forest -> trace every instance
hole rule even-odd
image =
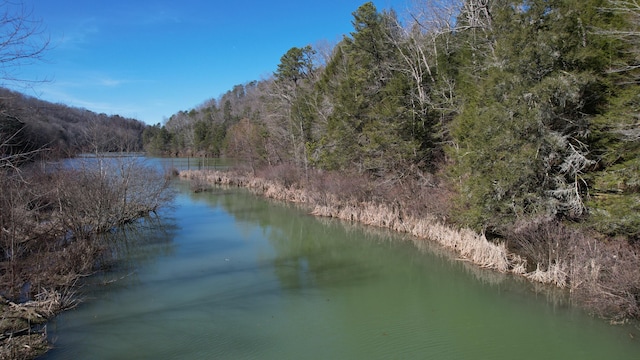
[[[103,152],[142,151],[142,134],[146,125],[141,121],[114,115],[98,114],[82,108],[76,108],[61,104],[55,104],[0,87],[0,147],[3,157],[23,158],[26,154],[31,155],[26,160],[33,159],[35,155],[51,158],[71,157],[82,152]]]
[[[624,318],[640,316],[640,140],[640,4],[635,0],[436,0],[419,2],[406,14],[377,9],[371,1],[353,11],[353,31],[332,47],[323,43],[293,47],[284,54],[271,77],[242,84],[187,111],[177,112],[164,123],[145,128],[142,142],[149,153],[176,156],[225,156],[239,160],[252,175],[275,178],[290,187],[331,187],[344,196],[390,204],[401,214],[416,216],[431,215],[454,227],[471,229],[495,242],[502,242],[526,260],[530,271],[541,269],[559,274],[572,293],[596,313]]]

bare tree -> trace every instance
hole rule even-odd
[[[270,84],[270,91],[269,95],[273,101],[274,110],[273,123],[280,125],[273,127],[276,135],[286,134],[286,137],[280,137],[281,141],[287,147],[294,162],[297,166],[306,168],[304,173],[308,173],[308,156],[306,142],[311,131],[309,115],[301,109],[307,105],[302,105],[318,77],[316,62],[320,59],[312,46],[308,45],[302,48],[293,47],[287,53],[282,56],[278,69],[274,74],[274,79]]]
[[[34,79],[26,79],[20,76],[18,72],[18,68],[43,60],[44,55],[50,44],[50,38],[45,33],[41,21],[33,18],[33,13],[29,10],[20,2],[5,0],[0,3],[0,48],[0,78],[3,83],[18,83],[23,84],[38,81]]]
[[[389,40],[395,43],[405,64],[404,69],[415,84],[415,92],[416,110],[420,116],[429,110],[448,111],[454,111],[453,92],[455,85],[452,79],[448,78],[443,74],[436,74],[439,56],[453,51],[451,34],[467,31],[487,33],[492,28],[492,19],[488,0],[428,0],[415,3],[408,16],[409,22],[404,28],[404,37]],[[435,83],[439,84],[438,88],[433,87]],[[493,51],[493,45],[489,44],[491,51]]]
[[[24,151],[22,142],[20,138],[24,130],[24,123],[15,117],[11,117],[0,110],[0,171],[7,168],[14,168],[22,161],[27,160],[37,152],[37,150],[31,151]]]
[[[32,18],[32,13],[27,11],[22,3],[5,0],[0,3],[0,51],[0,85],[10,82],[26,83],[31,82],[16,75],[16,69],[42,59],[43,54],[49,46],[50,40],[43,33],[41,22]],[[5,127],[7,123],[6,118],[11,117],[19,123],[23,123],[11,114],[7,114],[2,110],[0,124],[0,169],[14,163],[16,161],[32,154],[16,153],[11,150],[14,142],[19,136],[24,126],[9,132]]]
[[[624,63],[613,64],[609,70],[610,73],[623,73],[629,75],[627,82],[633,84],[640,82],[640,75],[638,71],[640,68],[640,1],[636,0],[609,0],[609,6],[601,10],[617,13],[627,17],[629,27],[612,30],[596,30],[597,33],[615,38],[625,42],[631,45],[631,60]]]
[[[31,155],[29,151],[20,151],[15,149],[24,128],[24,123],[4,110],[0,112],[0,186],[3,190],[0,205],[0,211],[3,215],[0,219],[0,246],[4,252],[2,259],[7,256],[11,262],[15,259],[17,232],[12,230],[17,229],[16,213],[26,213],[27,204],[33,198],[25,195],[25,191],[13,191],[19,190],[27,183],[22,176],[17,166],[17,162]],[[31,13],[27,12],[22,4],[3,0],[0,4],[0,71],[0,82],[11,82],[19,80],[15,75],[15,69],[33,61],[40,59],[50,41],[41,37],[42,33],[40,22],[31,19]]]
[[[227,135],[227,152],[234,158],[242,161],[251,168],[251,171],[255,176],[256,168],[264,163],[266,150],[264,146],[265,138],[265,134],[261,126],[252,122],[245,118],[240,121],[229,128]]]

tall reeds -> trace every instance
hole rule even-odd
[[[456,252],[461,259],[475,264],[482,267],[503,272],[513,272],[521,274],[525,268],[524,260],[520,257],[509,253],[503,243],[496,244],[488,241],[484,235],[476,233],[468,229],[456,229],[431,216],[418,217],[408,214],[398,206],[392,206],[372,201],[359,201],[352,198],[340,198],[334,194],[326,193],[312,193],[304,188],[296,187],[287,187],[275,181],[228,172],[191,170],[180,172],[181,177],[197,182],[205,181],[211,184],[220,185],[246,187],[255,191],[266,197],[279,200],[306,204],[312,208],[311,214],[318,216],[331,217],[389,229],[396,231],[411,234],[418,241],[433,241]]]
[[[509,246],[502,242],[489,241],[484,235],[465,228],[458,228],[446,223],[442,218],[409,209],[418,205],[407,200],[404,205],[399,201],[367,200],[367,185],[355,184],[339,178],[333,183],[324,183],[334,179],[316,179],[316,183],[301,185],[290,181],[286,186],[280,181],[230,172],[193,170],[180,172],[180,176],[200,184],[245,187],[268,198],[305,204],[313,215],[341,219],[393,230],[411,235],[418,248],[424,248],[427,241],[433,241],[443,248],[451,250],[459,259],[479,267],[521,276],[536,283],[551,285],[561,289],[568,288],[573,298],[596,314],[616,320],[640,316],[640,252],[637,246],[613,239],[606,242],[589,236],[585,232],[570,228],[548,219],[540,219],[514,225],[512,232],[508,234]],[[430,204],[437,212],[437,205]]]

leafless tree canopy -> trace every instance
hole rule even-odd
[[[28,79],[21,77],[18,68],[22,66],[43,60],[43,56],[50,44],[50,38],[46,34],[41,21],[34,18],[32,12],[28,9],[20,2],[5,1],[0,2],[0,85],[4,85],[7,83],[27,83],[35,81],[37,79]]]

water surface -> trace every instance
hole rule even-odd
[[[192,195],[183,183],[177,185],[182,189],[173,208],[162,213],[160,219],[146,223],[137,231],[127,230],[115,249],[120,259],[112,272],[93,279],[95,284],[85,289],[87,300],[75,310],[63,314],[49,325],[49,336],[56,346],[45,359],[523,359],[640,359],[640,332],[636,325],[614,326],[588,316],[545,292],[533,293],[531,284],[509,277],[477,269],[435,250],[420,251],[406,238],[389,232],[309,216],[304,210],[258,198],[239,188]]]

